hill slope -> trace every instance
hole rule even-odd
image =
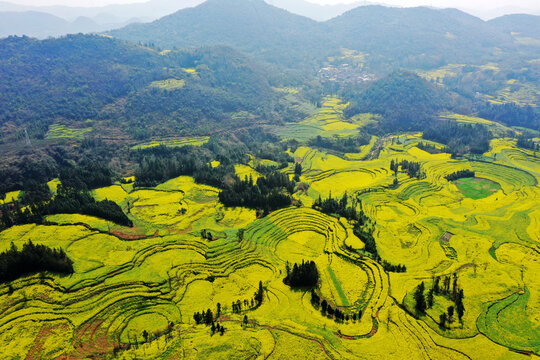
[[[261,0],[210,0],[194,8],[182,10],[149,24],[134,24],[108,33],[113,36],[135,42],[154,43],[164,48],[179,48],[212,44],[225,44],[257,56],[267,61],[291,67],[298,67],[300,63],[322,63],[329,55],[337,53],[341,47],[357,50],[370,54],[368,61],[375,67],[385,70],[398,67],[436,67],[449,63],[484,62],[497,60],[500,53],[511,53],[514,48],[512,37],[480,19],[457,10],[438,10],[424,7],[414,8],[392,8],[381,6],[364,6],[356,8],[323,24],[288,12],[270,5]]]
[[[288,12],[267,4],[262,0],[210,0],[194,8],[185,9],[148,24],[135,24],[108,33],[113,36],[130,41],[152,42],[166,49],[221,44],[231,46],[251,54],[255,54],[268,61],[294,67],[301,63],[309,63],[315,57],[319,57],[327,52],[328,44],[321,39],[328,39],[317,22]]]
[[[17,135],[8,129],[17,129],[22,125],[27,126],[32,137],[42,137],[53,122],[68,124],[86,121],[111,121],[127,131],[158,131],[162,134],[181,131],[189,132],[211,123],[233,121],[232,116],[235,112],[245,111],[270,119],[275,94],[270,87],[264,69],[235,50],[224,47],[213,47],[161,54],[156,51],[102,36],[72,35],[63,38],[38,41],[33,39],[12,37],[0,41],[0,125],[5,139]],[[194,68],[188,72],[184,68]]]
[[[531,15],[523,14],[516,14],[514,15],[508,15],[497,18],[489,21],[489,24],[506,33],[519,33],[519,36],[532,37],[540,40],[540,16]]]
[[[377,113],[383,115],[383,120],[379,126],[386,132],[400,130],[420,129],[428,125],[431,119],[440,111],[449,107],[451,103],[449,94],[439,87],[430,83],[413,73],[406,71],[397,71],[375,82],[364,91],[350,96],[353,102],[346,112],[349,117],[359,113]]]
[[[412,8],[391,8],[380,6],[366,6],[357,8],[329,21],[325,24],[335,37],[339,39],[344,47],[351,48],[382,56],[385,62],[396,63],[401,66],[416,67],[440,66],[441,64],[484,61],[488,58],[492,58],[496,47],[511,47],[511,38],[499,31],[489,26],[486,22],[455,9],[438,10],[424,7]]]

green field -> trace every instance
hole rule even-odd
[[[458,188],[466,197],[473,199],[480,199],[485,198],[495,193],[501,189],[500,185],[492,181],[486,179],[476,178],[464,178],[453,182]]]

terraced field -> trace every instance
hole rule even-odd
[[[191,145],[192,146],[200,146],[209,141],[209,137],[192,137],[190,138],[186,138],[167,140],[154,141],[134,146],[132,149],[145,149],[159,146],[174,147],[179,147]]]
[[[70,128],[64,125],[54,124],[49,127],[49,131],[45,134],[47,139],[71,139],[82,140],[88,133],[92,132],[92,127],[84,128]]]
[[[352,136],[357,134],[359,128],[370,120],[370,116],[360,118],[355,122],[346,122],[343,115],[343,111],[349,104],[343,104],[341,100],[335,97],[327,96],[322,106],[315,115],[300,122],[289,123],[284,127],[277,128],[276,131],[279,136],[288,139],[296,139],[300,141],[305,141],[320,135],[329,136]]]
[[[95,217],[63,214],[48,216],[46,223],[15,226],[0,233],[0,251],[29,241],[63,249],[74,262],[75,274],[68,276],[46,274],[30,275],[0,287],[0,359],[177,359],[240,358],[281,359],[534,359],[540,356],[540,283],[538,279],[540,246],[540,161],[530,151],[517,148],[510,139],[494,139],[484,162],[450,158],[449,154],[430,154],[417,148],[422,134],[403,134],[374,140],[359,154],[340,157],[304,146],[298,147],[292,155],[302,166],[301,181],[310,187],[303,193],[294,195],[304,203],[257,218],[255,211],[242,208],[226,208],[218,202],[218,188],[196,184],[191,177],[179,177],[152,188],[134,189],[132,184],[117,184],[93,191],[97,200],[109,199],[119,204],[135,224],[129,229]],[[331,194],[337,198],[346,192],[375,223],[374,235],[380,257],[392,264],[405,264],[406,273],[389,273],[363,250],[364,246],[348,221],[312,210],[311,201]],[[455,276],[464,294],[463,324],[455,320],[444,330],[438,324],[439,316],[452,303],[446,296],[435,296],[435,305],[423,315],[414,314],[413,293],[422,280],[429,290],[435,277]],[[310,292],[293,291],[283,283],[287,263],[314,261],[321,275],[316,293],[333,307],[350,316],[348,321],[336,322],[312,305]],[[463,168],[476,171],[478,177],[500,185],[486,197],[474,199],[444,177]],[[339,118],[340,102],[330,97],[319,115],[309,121],[325,131],[349,131]],[[410,178],[402,171],[397,174],[398,186],[393,185],[395,175],[389,168],[391,160],[420,161],[425,178]],[[224,335],[212,335],[209,327],[195,323],[192,314],[209,309],[216,313],[220,303],[219,323],[226,327]],[[261,306],[250,305],[260,281],[265,289]],[[235,167],[239,176],[259,176],[252,167],[244,165]],[[232,303],[239,300],[243,304],[241,313],[232,312]],[[11,193],[6,201],[11,201],[20,194]],[[355,321],[351,315],[362,313]]]

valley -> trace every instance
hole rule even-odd
[[[28,360],[149,359],[405,359],[522,360],[540,358],[540,69],[537,27],[533,14],[484,21],[454,9],[359,7],[322,23],[304,18],[258,0],[212,0],[145,24],[133,24],[107,33],[70,35],[42,40],[11,36],[0,42],[0,358]]]

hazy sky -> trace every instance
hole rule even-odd
[[[511,6],[527,8],[539,8],[539,0],[449,0],[370,0],[373,2],[378,2],[395,5],[404,6],[430,5],[440,7],[460,7],[482,9],[480,8],[491,9],[506,6]],[[5,0],[8,2],[24,5],[58,5],[81,6],[101,6],[109,4],[144,2],[148,0]],[[350,3],[358,0],[307,0],[314,3],[327,4]]]

